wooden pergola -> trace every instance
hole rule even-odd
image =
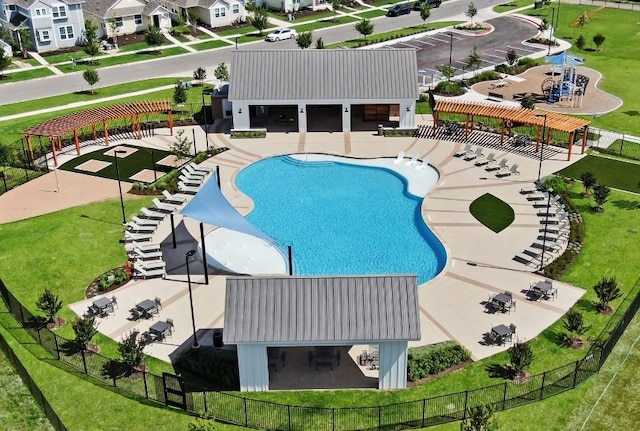
[[[73,132],[77,154],[80,155],[80,146],[78,130],[91,125],[93,131],[93,138],[97,139],[97,126],[102,124],[105,140],[105,145],[109,146],[109,138],[107,125],[109,121],[126,118],[130,119],[132,132],[136,134],[138,139],[142,139],[142,133],[140,119],[140,115],[154,113],[167,113],[171,136],[173,131],[172,104],[170,100],[162,100],[158,101],[146,101],[100,107],[87,110],[56,118],[39,124],[24,131],[27,140],[30,156],[33,160],[33,153],[31,136],[48,136],[51,146],[55,166],[58,166],[56,148],[62,150],[62,136],[68,133]]]
[[[437,100],[433,110],[434,124],[434,137],[440,125],[439,115],[442,113],[461,114],[466,116],[465,125],[465,137],[473,130],[476,117],[501,119],[500,139],[503,144],[505,134],[511,137],[513,125],[517,123],[538,127],[536,143],[536,151],[538,151],[542,139],[544,126],[548,129],[544,144],[549,144],[554,130],[569,133],[567,160],[570,160],[572,147],[577,132],[582,130],[582,153],[585,152],[588,130],[590,122],[582,119],[548,111],[528,109],[518,107],[498,106],[492,104],[477,102],[462,102],[442,100]]]

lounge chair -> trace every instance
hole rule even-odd
[[[477,147],[475,151],[471,151],[464,155],[464,160],[468,161],[473,160],[483,155],[482,152],[483,152],[483,148],[481,147]]]
[[[508,160],[505,158],[503,158],[500,163],[492,162],[488,164],[487,165],[485,169],[487,171],[491,171],[503,169],[508,167],[507,166]]]
[[[194,169],[187,165],[181,171],[182,174],[189,177],[201,178],[204,179],[204,178],[207,174],[204,172],[194,170]]]
[[[495,154],[496,153],[492,152],[485,158],[481,158],[475,161],[475,165],[478,166],[483,166],[495,161]]]
[[[179,205],[184,203],[186,202],[186,198],[184,197],[173,195],[169,192],[167,190],[163,190],[162,194],[164,199],[163,200],[164,203],[175,204]]]
[[[208,168],[204,167],[198,165],[193,162],[189,162],[188,165],[191,168],[195,171],[202,172],[203,172],[206,174],[210,173],[212,170]]]
[[[188,185],[181,181],[180,182],[179,180],[178,185],[179,190],[183,193],[192,194],[197,194],[199,190],[199,187],[188,186]]]
[[[545,217],[549,216],[558,217],[562,216],[565,212],[565,208],[562,206],[560,207],[552,207],[540,209],[537,213],[538,218],[539,217]]]
[[[409,161],[405,162],[405,166],[412,166],[417,163],[418,156],[416,155],[414,155]]]
[[[141,210],[142,215],[150,219],[164,219],[166,216],[166,214],[161,212],[150,210],[145,207],[142,207]]]
[[[532,185],[534,186],[526,186],[521,188],[520,193],[523,194],[527,194],[534,193],[540,190],[538,186],[536,185]]]
[[[155,277],[160,277],[164,278],[166,275],[166,271],[165,267],[152,269],[147,269],[143,267],[137,266],[135,269],[135,276],[140,276],[145,279]],[[139,320],[139,318],[135,320]],[[139,311],[138,314],[139,317]]]
[[[414,168],[416,170],[422,170],[428,167],[429,165],[429,159],[427,158],[425,158],[419,165]]]
[[[395,164],[399,164],[403,162],[405,155],[406,154],[402,151],[400,151],[397,156],[395,160],[392,162]]]
[[[567,220],[568,220],[568,215],[566,212],[556,216],[549,216],[541,218],[541,223],[546,225],[551,224],[559,224]]]
[[[550,224],[545,225],[545,227],[539,229],[540,232],[546,232],[560,234],[564,234],[569,232],[570,230],[570,225],[567,219],[561,223],[556,225],[548,225]]]
[[[150,219],[146,219],[135,216],[132,219],[133,222],[140,226],[158,226],[160,222],[160,220]]]
[[[184,183],[189,186],[201,186],[203,182],[202,179],[199,178],[187,177],[183,175],[178,176],[178,180]]]
[[[163,255],[161,251],[144,251],[138,248],[134,248],[133,253],[134,251],[135,257],[142,259],[153,259],[162,258]]]
[[[496,174],[497,177],[500,177],[509,176],[513,174],[518,175],[519,173],[518,168],[518,164],[514,164],[511,166],[512,167],[507,169],[506,167],[500,169]]]
[[[153,269],[164,268],[166,267],[166,263],[164,260],[160,259],[156,259],[152,260],[137,260],[134,265],[134,268],[143,268],[147,270]]]
[[[174,212],[178,209],[177,208],[176,206],[164,203],[163,203],[157,198],[153,198],[153,203],[155,207],[156,208],[161,211],[168,212]]]
[[[149,225],[141,226],[132,221],[131,221],[126,224],[127,228],[127,231],[131,232],[140,233],[147,232],[151,233],[155,232],[155,231],[157,227],[156,225]]]
[[[140,244],[135,241],[132,241],[131,245],[136,249],[136,248],[142,251],[143,252],[148,252],[159,251],[160,249],[160,245],[158,244],[153,243],[145,244]]]
[[[536,202],[533,204],[534,208],[549,208],[556,204],[556,203],[560,202],[560,198],[561,199],[559,195],[557,195],[553,197],[553,198]]]
[[[135,242],[144,241],[151,241],[153,237],[153,233],[135,233],[125,230],[124,233],[125,237],[125,241],[137,241]]]
[[[454,153],[454,157],[461,157],[465,155],[469,152],[471,151],[472,144],[466,144],[464,148]]]
[[[556,251],[561,249],[561,246],[549,240],[537,240],[532,243],[532,247],[543,249],[546,251]]]

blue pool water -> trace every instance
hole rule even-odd
[[[406,192],[406,180],[390,170],[333,162],[304,162],[281,156],[259,161],[242,170],[236,178],[236,185],[255,202],[255,209],[246,217],[256,227],[276,240],[281,248],[291,245],[294,259],[294,274],[299,275],[376,274],[418,274],[418,282],[423,283],[435,277],[444,267],[446,256],[445,249],[425,224],[420,213],[421,199]]]

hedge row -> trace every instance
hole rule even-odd
[[[460,363],[469,360],[471,356],[470,352],[460,345],[456,343],[449,342],[435,345],[424,348],[409,349],[408,360],[408,379],[411,381],[416,381],[430,375],[439,373]]]

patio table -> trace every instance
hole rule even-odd
[[[509,308],[512,301],[512,296],[505,293],[501,293],[496,295],[492,298],[492,302],[494,302],[502,312],[507,311],[508,307]]]
[[[555,296],[555,292],[556,292],[551,283],[545,281],[542,281],[538,282],[532,286],[533,291],[537,293],[542,297],[546,299],[551,295],[551,296]]]
[[[103,297],[102,297],[93,301],[93,306],[98,308],[102,315],[102,313],[106,313],[110,311],[113,311],[113,306],[112,302],[109,298]]]
[[[136,307],[143,315],[144,316],[149,316],[156,310],[157,310],[155,301],[149,299],[145,299],[136,305]]]
[[[164,339],[165,337],[169,332],[171,328],[171,325],[165,321],[160,321],[156,322],[149,328],[150,332],[151,332],[157,335],[157,337],[160,341]]]
[[[491,331],[493,333],[496,335],[498,340],[499,340],[500,344],[504,344],[506,338],[512,334],[512,333],[511,329],[507,326],[503,324],[499,324],[501,325],[494,326]]]

